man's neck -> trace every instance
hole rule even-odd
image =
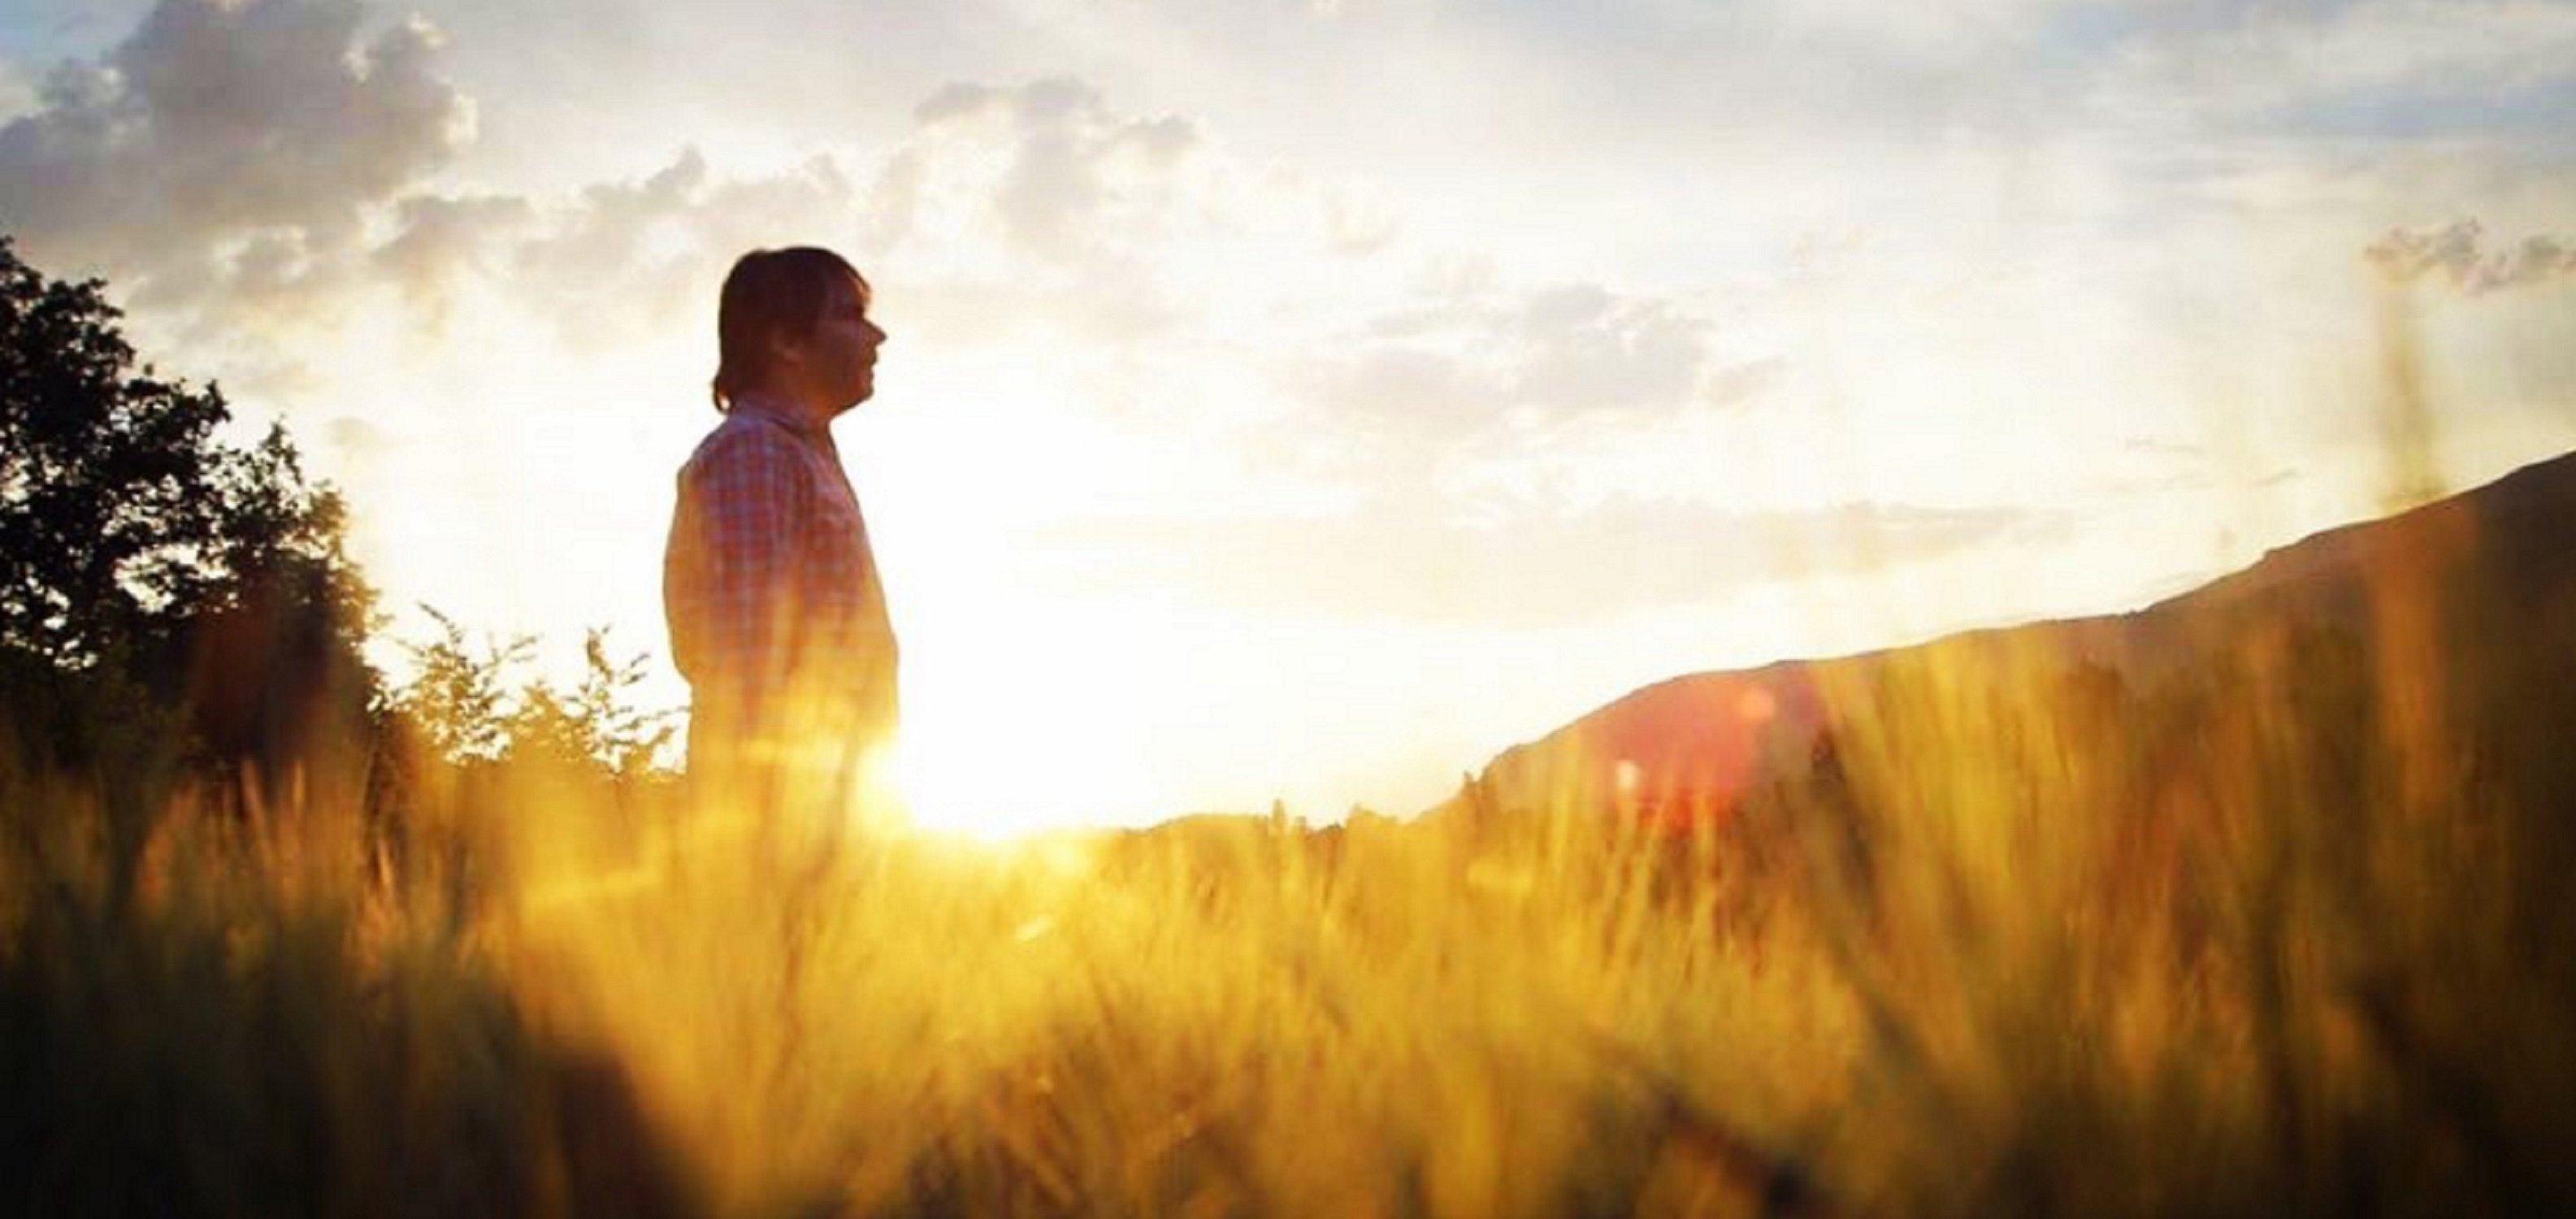
[[[749,409],[782,421],[799,431],[819,436],[826,436],[833,412],[818,409],[789,395],[765,388],[746,390],[735,398],[734,409]]]

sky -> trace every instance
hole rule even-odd
[[[1684,673],[1889,646],[1969,627],[2136,607],[2395,502],[2390,344],[2419,354],[2438,475],[2456,489],[2576,446],[2576,1],[1959,0],[1941,5],[1828,0],[1029,0],[546,0],[0,0],[0,227],[49,275],[107,277],[138,344],[164,372],[221,385],[247,429],[278,418],[355,508],[353,547],[403,637],[426,638],[424,605],[572,664],[586,626],[653,660],[652,701],[686,700],[665,653],[657,584],[677,465],[710,426],[716,285],[745,249],[819,242],[861,266],[889,334],[874,399],[835,427],[874,537],[903,651],[908,783],[924,820],[989,832],[1286,805],[1302,817],[1421,810],[1495,755],[1643,684]]]

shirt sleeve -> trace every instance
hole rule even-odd
[[[665,592],[673,625],[675,657],[699,701],[719,702],[739,713],[752,714],[784,682],[791,660],[786,654],[797,586],[794,562],[810,510],[806,472],[791,442],[762,430],[749,430],[720,440],[682,474]]]

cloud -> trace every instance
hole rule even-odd
[[[36,109],[41,103],[39,82],[15,61],[0,57],[0,120],[13,119]]]
[[[46,255],[138,280],[137,288],[176,298],[220,290],[239,299],[275,295],[330,280],[360,243],[368,209],[388,201],[445,164],[473,138],[474,106],[435,71],[440,36],[425,21],[410,18],[363,40],[355,0],[162,0],[124,42],[93,62],[65,62],[43,82],[38,109],[0,126],[0,212]]]
[[[881,182],[881,238],[891,246],[917,237],[925,192],[939,192],[941,204],[965,209],[950,222],[988,220],[1015,255],[1059,262],[1107,253],[1119,238],[1158,228],[1168,220],[1178,192],[1172,169],[1202,143],[1197,125],[1179,116],[1137,117],[1114,112],[1094,87],[1076,78],[1050,78],[1012,87],[958,81],[938,90],[916,108],[914,136],[893,157]]]
[[[2391,279],[2399,283],[2438,282],[2471,296],[2576,278],[2576,244],[2549,235],[2532,235],[2505,249],[2488,251],[2482,225],[2476,219],[2465,219],[2437,228],[2396,228],[2365,249],[2365,260]]]
[[[458,294],[480,289],[489,301],[525,311],[578,349],[596,351],[651,334],[688,310],[704,308],[731,259],[754,247],[813,242],[836,244],[857,223],[858,203],[852,185],[829,156],[768,174],[720,177],[697,149],[684,147],[667,164],[638,177],[592,183],[565,197],[510,194],[407,195],[389,209],[380,228],[390,235],[369,248],[339,286],[354,290],[375,282],[397,288],[434,328],[444,321]]]
[[[1400,224],[1366,196],[1207,156],[1201,126],[1182,116],[1120,113],[1089,83],[1065,76],[1012,85],[956,83],[928,92],[908,133],[857,183],[830,154],[772,171],[727,175],[691,146],[641,176],[598,179],[567,193],[435,190],[436,175],[473,137],[475,107],[436,72],[437,34],[416,19],[367,36],[356,0],[164,0],[111,52],[57,70],[37,111],[0,128],[0,210],[35,255],[73,272],[104,274],[182,343],[225,347],[224,364],[282,357],[257,345],[287,346],[382,305],[371,293],[392,288],[416,310],[422,332],[440,334],[463,295],[528,316],[580,351],[607,351],[696,318],[730,260],[749,248],[797,243],[834,245],[903,284],[908,313],[958,323],[953,336],[970,339],[1014,311],[1071,322],[1094,339],[1136,343],[1224,295],[1230,258],[1286,263],[1382,250]]]
[[[1000,343],[1060,341],[1124,368],[1084,391],[1097,402],[1167,400],[1176,380],[1252,374],[1282,351],[1347,327],[1349,319],[1398,296],[1419,252],[1406,248],[1407,217],[1374,190],[1292,165],[1245,156],[1195,115],[1124,110],[1085,79],[1056,77],[1011,84],[952,82],[930,91],[913,110],[914,126],[887,153],[861,193],[860,254],[897,284],[917,335],[943,347],[988,349]]]
[[[322,429],[324,438],[351,466],[360,467],[387,454],[392,442],[384,429],[363,419],[349,416],[338,416],[327,421]]]
[[[805,244],[848,246],[847,236],[859,223],[860,204],[852,184],[833,159],[824,155],[779,172],[719,178],[694,147],[641,180],[593,184],[571,203],[542,209],[543,225],[502,260],[511,289],[556,319],[559,334],[593,349],[663,332],[671,324],[710,309],[721,278],[734,259],[752,248]]]
[[[408,300],[431,335],[443,331],[457,293],[479,287],[594,348],[634,336],[700,295],[742,249],[855,227],[852,189],[826,158],[773,174],[720,180],[693,148],[639,181],[604,181],[556,198],[504,192],[440,193],[430,184],[474,139],[475,105],[439,73],[441,35],[417,17],[371,32],[356,0],[159,0],[128,38],[94,60],[64,63],[44,82],[40,107],[0,128],[0,214],[36,256],[74,273],[107,275],[130,303],[185,343],[215,348],[229,382],[238,367],[267,368],[262,384],[298,385],[306,355],[290,350],[372,304],[369,292],[391,287]]]
[[[518,196],[486,195],[451,197],[419,195],[404,199],[397,207],[398,235],[372,251],[372,263],[380,273],[390,276],[418,297],[433,300],[459,275],[493,270],[492,254],[503,242],[527,229],[537,218],[531,201]]]
[[[1585,284],[1538,293],[1527,299],[1519,323],[1522,354],[1509,395],[1512,401],[1561,412],[1668,405],[1688,400],[1698,389],[1708,358],[1707,323],[1664,301],[1618,297],[1597,285]]]
[[[1346,422],[1447,440],[1510,421],[1537,424],[1592,415],[1658,415],[1701,404],[1735,405],[1760,395],[1778,369],[1772,360],[1723,360],[1713,341],[1714,322],[1676,298],[1620,293],[1592,282],[1508,292],[1473,287],[1467,293],[1380,315],[1363,324],[1351,353],[1294,375],[1301,395]]]
[[[2071,11],[2106,7],[2093,0],[1958,0],[1944,4],[1891,6],[1863,0],[1759,0],[1749,6],[1761,15],[1762,24],[1798,44],[1868,52],[1871,58],[1925,65],[1962,65],[1989,61],[2028,49],[2047,33],[2050,20]]]
[[[1037,550],[1062,556],[1071,580],[1115,579],[1120,586],[1160,585],[1202,603],[1245,611],[1415,621],[1467,628],[1513,629],[1607,623],[1653,611],[1711,604],[1766,581],[1849,574],[1927,562],[2008,538],[2025,540],[2066,526],[2060,514],[2016,507],[1942,508],[1857,501],[1811,511],[1748,511],[1670,500],[1618,497],[1577,513],[1528,512],[1497,520],[1466,521],[1429,494],[1376,497],[1344,515],[1320,518],[1093,520],[1057,527]]]
[[[2114,48],[2092,101],[2126,111],[2180,114],[2204,125],[2405,138],[2539,124],[2552,127],[2576,82],[2576,8],[2531,0],[2363,0],[2336,5],[2258,5],[2236,10],[2179,11],[2144,22]]]
[[[550,233],[518,251],[517,266],[548,275],[597,279],[647,256],[646,243],[660,225],[682,219],[701,205],[708,180],[707,162],[696,148],[687,148],[668,165],[639,181],[607,182],[585,187],[577,207]]]

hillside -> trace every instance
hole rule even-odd
[[[2335,528],[2274,550],[2246,569],[2134,612],[1973,631],[1899,649],[1681,676],[1636,690],[1544,736],[1502,752],[1475,779],[1474,788],[1488,805],[1627,811],[1665,829],[1680,829],[1708,817],[1724,818],[1752,790],[1803,773],[1847,706],[1827,691],[1869,689],[1891,664],[1951,669],[2036,667],[2109,673],[2131,690],[2151,690],[2210,653],[2240,645],[2249,632],[2289,624],[2370,639],[2387,620],[2441,593],[2478,589],[2484,611],[2504,615],[2576,601],[2576,452],[2522,468],[2493,483],[2381,519]],[[1455,798],[1427,814],[1437,820],[1464,812]]]

